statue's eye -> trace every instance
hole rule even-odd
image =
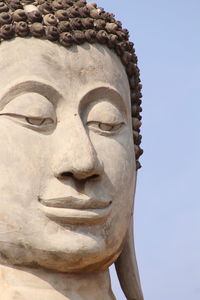
[[[104,123],[93,121],[89,122],[87,124],[89,128],[100,133],[113,134],[118,132],[121,127],[122,127],[124,123],[116,124],[110,124]]]
[[[5,116],[8,118],[9,118],[20,125],[27,127],[31,129],[36,130],[43,131],[52,129],[55,124],[56,124],[54,119],[48,117],[44,118],[40,117],[27,117],[22,115],[10,113],[0,113],[0,116]]]
[[[99,128],[104,131],[111,131],[115,130],[116,131],[120,129],[122,127],[123,123],[113,125],[101,123],[99,123]]]
[[[104,131],[112,131],[113,127],[112,125],[101,123],[98,124],[99,128],[100,129]]]
[[[88,128],[93,131],[101,135],[110,136],[119,134],[121,129],[126,123],[123,111],[120,111],[119,107],[113,103],[108,99],[100,99],[100,100],[93,102],[90,103],[88,108],[88,112],[86,116],[86,123]]]
[[[18,96],[8,103],[0,113],[0,115],[8,118],[16,123],[20,125],[36,131],[44,131],[53,130],[56,125],[56,113],[54,105],[46,98],[42,95],[37,93],[25,93]]]
[[[50,118],[40,118],[26,117],[27,124],[28,123],[32,125],[39,126],[46,125],[50,125],[54,123],[54,121]]]

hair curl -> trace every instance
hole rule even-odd
[[[137,63],[137,57],[135,53],[134,44],[129,41],[129,33],[127,29],[123,29],[121,22],[116,20],[114,15],[104,11],[104,9],[99,7],[94,3],[88,3],[84,0],[4,0],[0,2],[0,37],[1,41],[11,39],[17,36],[22,37],[32,36],[38,38],[45,38],[51,41],[58,42],[65,47],[69,47],[75,44],[80,45],[86,42],[91,43],[99,43],[107,46],[114,51],[120,58],[125,68],[129,80],[131,95],[132,115],[133,133],[136,161],[138,170],[140,168],[139,157],[142,155],[143,151],[140,147],[142,136],[140,135],[141,119],[141,95],[140,72]]]

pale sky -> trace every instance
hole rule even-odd
[[[200,150],[200,141],[198,133],[200,126],[199,112],[200,108],[200,83],[200,0],[125,0],[121,1],[109,0],[97,0],[98,5],[116,14],[117,19],[123,21],[124,27],[129,29],[132,41],[134,41],[141,71],[143,87],[143,147],[145,152],[142,159],[143,169],[139,171],[135,213],[136,223],[135,230],[137,254],[145,300],[200,300],[200,217],[199,184],[200,162],[199,156]],[[114,275],[112,270],[113,288],[118,300],[125,300]]]

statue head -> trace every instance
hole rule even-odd
[[[20,1],[9,0],[0,3],[0,34],[2,42],[0,49],[1,86],[0,101],[0,180],[1,199],[0,204],[0,263],[29,266],[37,266],[62,272],[89,272],[106,269],[115,261],[120,282],[128,300],[141,300],[142,297],[134,249],[132,227],[133,205],[137,170],[140,166],[138,160],[143,151],[139,147],[141,140],[140,132],[141,90],[137,60],[132,43],[128,39],[128,31],[123,29],[121,23],[115,20],[113,15],[106,12],[94,4],[87,4],[84,0]]]

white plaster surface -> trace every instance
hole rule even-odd
[[[122,63],[112,51],[100,45],[91,45],[75,46],[67,50],[61,46],[44,40],[17,38],[13,41],[3,42],[0,47],[0,69],[1,73],[0,88],[0,187],[1,194],[0,205],[0,295],[5,295],[3,299],[89,300],[94,299],[110,300],[115,298],[110,290],[109,275],[107,271],[108,266],[115,261],[121,251],[131,219],[136,171],[132,132],[129,83]],[[34,286],[30,288],[30,281]]]

